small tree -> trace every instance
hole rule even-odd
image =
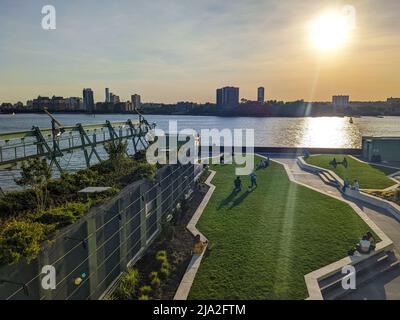
[[[117,142],[113,141],[109,141],[111,142],[104,144],[104,148],[108,155],[110,160],[117,160],[125,157],[127,151],[127,147],[128,145],[127,141],[119,140]]]
[[[44,209],[46,205],[48,192],[47,187],[48,182],[51,178],[52,174],[51,169],[47,163],[46,159],[33,158],[35,159],[30,159],[22,164],[21,171],[21,178],[15,180],[18,185],[29,187],[35,192],[37,205],[37,209],[40,210]]]

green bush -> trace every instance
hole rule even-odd
[[[111,141],[105,144],[104,148],[107,153],[109,157],[109,159],[114,160],[120,158],[126,157],[128,142],[123,140],[119,140],[115,141]]]
[[[151,300],[149,296],[147,295],[142,295],[137,299],[143,301]]]
[[[0,198],[0,218],[5,218],[15,216],[21,213],[34,210],[37,206],[35,191],[31,190],[25,190],[23,191],[8,192],[4,197]]]
[[[157,277],[151,280],[151,286],[156,289],[160,287],[161,285],[161,281],[159,277]]]
[[[135,269],[130,269],[122,275],[118,284],[114,292],[114,297],[119,300],[134,300],[137,295],[137,287],[139,280],[139,274],[137,270]]]
[[[164,250],[160,251],[158,251],[156,255],[156,260],[161,264],[162,264],[167,261],[167,252]]]
[[[151,280],[156,279],[154,278],[158,278],[158,272],[154,271],[150,273],[149,278]]]
[[[151,294],[152,290],[153,289],[149,286],[144,286],[139,289],[139,294],[142,296],[149,296]]]
[[[80,203],[76,202],[74,203],[69,203],[62,206],[41,211],[36,214],[34,221],[37,222],[50,225],[54,224],[57,228],[61,228],[65,226],[73,223],[88,212],[90,208],[91,204],[90,202],[84,203]]]
[[[142,179],[146,179],[146,178],[151,180],[154,179],[157,170],[156,166],[146,163],[136,163],[135,167],[127,174],[122,176],[118,181],[124,185],[127,185],[135,181],[138,181]]]
[[[34,222],[14,220],[15,219],[7,221],[0,232],[0,263],[11,264],[15,263],[24,258],[28,263],[37,257],[41,249],[41,243],[45,238],[47,233],[51,232],[53,230],[40,223]]]
[[[168,262],[167,261],[163,263],[161,267],[159,272],[161,277],[164,279],[167,279],[169,277],[170,273],[170,266]]]

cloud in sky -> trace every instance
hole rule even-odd
[[[173,102],[179,100],[214,101],[216,86],[235,85],[241,87],[241,97],[254,98],[259,85],[265,86],[270,98],[288,100],[301,98],[326,101],[334,93],[348,93],[357,99],[379,99],[400,93],[400,80],[392,74],[400,69],[400,23],[396,15],[400,8],[398,0],[361,0],[350,3],[357,8],[358,23],[353,42],[335,55],[323,58],[309,45],[307,24],[327,8],[337,8],[347,3],[341,1],[251,0],[242,1],[234,0],[153,0],[145,1],[119,0],[51,1],[57,11],[57,31],[45,31],[41,29],[41,8],[49,1],[2,0],[0,14],[0,101],[24,100],[39,95],[81,95],[82,87],[93,87],[97,99],[103,99],[103,89],[107,86],[126,100],[134,92],[141,93],[146,101],[158,101]]]

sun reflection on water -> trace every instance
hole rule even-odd
[[[356,125],[350,123],[349,118],[340,118],[324,117],[322,118],[306,118],[304,119],[301,137],[299,144],[300,146],[319,147],[329,146],[331,148],[346,148],[352,146],[351,142],[360,135]]]

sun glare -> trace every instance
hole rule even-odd
[[[351,26],[349,22],[347,17],[339,13],[334,12],[330,12],[323,15],[318,18],[312,23],[311,28],[311,37],[314,44],[318,49],[325,51],[329,51],[337,49],[344,45],[348,41],[351,31]]]

